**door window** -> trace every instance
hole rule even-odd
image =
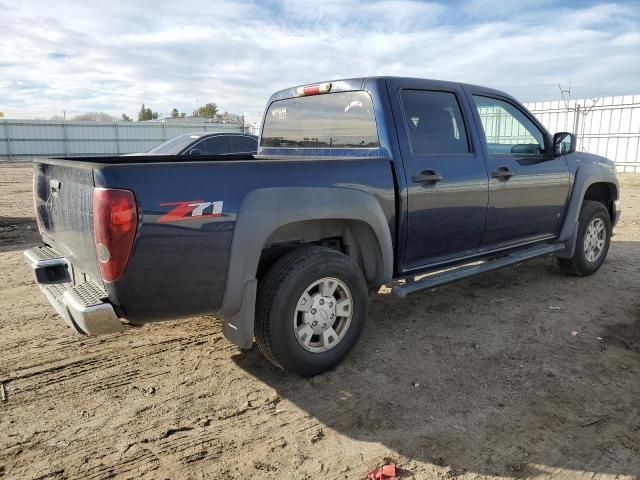
[[[231,151],[234,153],[248,153],[253,154],[257,152],[257,139],[252,137],[238,135],[240,136],[231,136]]]
[[[493,98],[474,95],[473,97],[484,131],[489,152],[495,154],[539,155],[545,152],[544,135],[524,113],[510,103]]]
[[[203,155],[217,155],[224,154],[228,153],[227,141],[227,137],[223,136],[214,136],[206,139],[195,145],[193,148],[201,151]]]
[[[469,153],[470,149],[464,124],[459,106],[455,94],[447,92],[420,90],[403,90],[401,95],[406,124],[412,149],[414,155],[445,154],[452,154]]]

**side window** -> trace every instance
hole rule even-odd
[[[213,136],[215,137],[210,137],[197,144],[194,148],[195,148],[201,151],[203,155],[217,155],[224,154],[228,153],[227,137],[223,136]]]
[[[513,154],[538,155],[545,152],[544,135],[526,115],[510,103],[493,98],[473,95],[473,98],[484,130],[489,152],[493,154]]]
[[[470,151],[467,136],[458,101],[454,93],[422,90],[403,90],[401,95],[406,124],[409,134],[411,146],[414,155],[435,154],[468,153]]]
[[[245,136],[232,136],[231,139],[231,151],[234,153],[253,153],[257,152],[257,140],[251,137]]]

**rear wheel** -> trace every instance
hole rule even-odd
[[[564,271],[570,274],[581,276],[591,275],[597,271],[605,260],[609,248],[612,228],[609,213],[605,206],[600,202],[584,200],[578,223],[578,231],[574,255],[570,258],[558,258],[559,264]]]
[[[346,255],[331,249],[316,246],[298,249],[286,254],[273,265],[260,282],[257,301],[255,334],[258,347],[262,354],[276,365],[303,376],[315,375],[334,367],[347,355],[359,337],[365,322],[368,302],[367,285],[360,269]]]

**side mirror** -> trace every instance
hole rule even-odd
[[[188,155],[201,155],[203,154],[202,151],[196,148],[192,148],[194,149],[189,150]]]
[[[553,139],[554,156],[559,156],[568,154],[576,151],[576,135],[572,133],[566,132],[559,132],[554,134]]]

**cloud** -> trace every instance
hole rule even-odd
[[[69,55],[63,52],[52,52],[48,54],[49,58],[56,60],[64,60],[72,57]]]
[[[248,2],[227,0],[186,2],[155,1],[127,2],[122,0],[105,3],[37,0],[18,2],[0,1],[4,21],[3,41],[0,45],[0,110],[10,117],[48,117],[66,110],[70,115],[99,109],[117,116],[124,112],[134,116],[142,102],[167,115],[173,107],[189,113],[199,104],[214,100],[221,108],[258,119],[271,92],[294,85],[336,78],[386,74],[455,80],[503,88],[525,101],[558,98],[557,83],[572,83],[576,96],[640,93],[640,14],[636,5],[624,3],[592,4],[525,0],[504,5],[503,1],[473,0],[442,3],[407,0],[360,1],[352,0],[278,0]]]

